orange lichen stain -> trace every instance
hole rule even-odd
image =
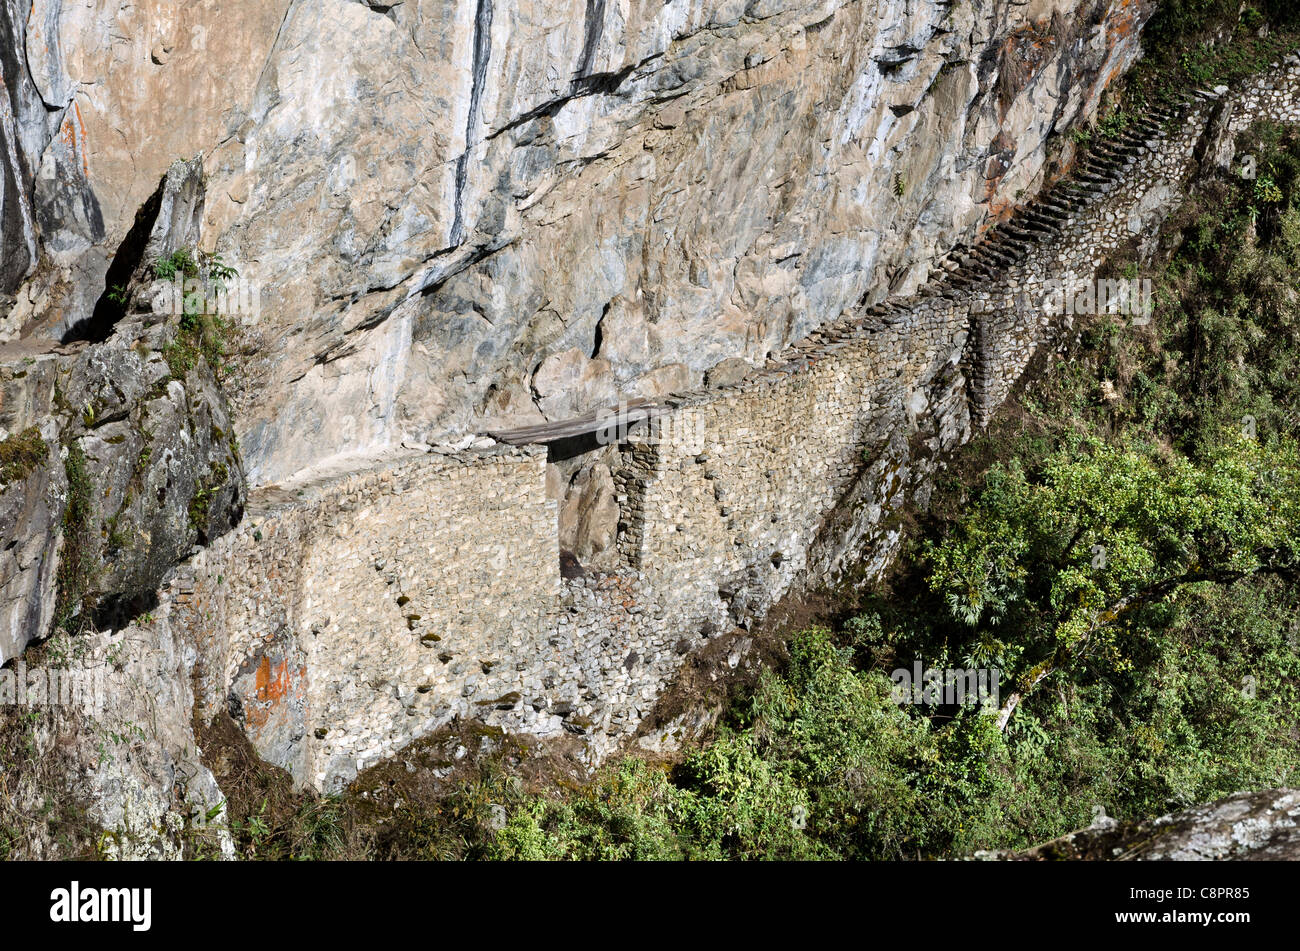
[[[1104,22],[1109,29],[1111,37],[1116,41],[1128,39],[1136,35],[1150,14],[1150,0],[1120,0],[1110,10]],[[1111,49],[1116,44],[1112,42]]]
[[[1058,46],[1058,38],[1050,32],[1050,24],[1047,20],[1036,23],[1032,23],[1012,32],[1005,42],[1005,52],[1014,54],[1020,62],[1029,68],[1031,76],[1047,56]]]
[[[272,666],[269,658],[263,657],[259,666],[255,680],[255,687],[257,699],[262,702],[271,702],[280,700],[288,693],[288,661],[282,660],[275,668],[275,673],[272,677]]]
[[[305,669],[300,668],[296,671],[291,671],[287,660],[282,660],[273,666],[269,658],[263,657],[259,665],[255,676],[254,703],[246,706],[246,721],[249,726],[256,729],[266,725],[271,718],[272,712],[291,695],[295,673],[299,679],[305,674]]]
[[[80,152],[83,164],[83,173],[88,179],[89,175],[87,139],[85,123],[80,111],[79,104],[74,99],[73,106],[76,118]]]
[[[989,229],[1012,218],[1018,206],[1017,202],[1007,199],[993,199],[985,203],[988,216],[984,222],[979,226],[979,235],[983,236]]]
[[[85,123],[80,111],[79,104],[74,101],[72,105],[72,109],[67,112],[58,132],[58,136],[69,154],[80,157],[82,162],[84,176],[89,177],[87,138]]]

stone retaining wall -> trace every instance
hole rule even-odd
[[[200,705],[205,716],[228,704],[265,758],[290,769],[298,780],[329,790],[457,715],[541,736],[567,732],[585,737],[595,763],[632,736],[688,654],[716,635],[747,627],[798,586],[836,585],[852,569],[871,577],[889,564],[900,539],[891,517],[908,499],[925,504],[939,458],[984,424],[1061,321],[1042,308],[1049,278],[1090,278],[1113,251],[1150,240],[1220,128],[1238,132],[1256,118],[1300,122],[1300,58],[1231,93],[1206,95],[1158,112],[1086,161],[1073,178],[1036,199],[916,297],[844,316],[737,384],[680,398],[661,425],[632,433],[619,449],[619,569],[561,579],[556,504],[547,500],[545,451],[482,447],[453,455],[415,454],[301,490],[303,495],[268,504],[172,577],[158,620],[187,630],[199,653]]]

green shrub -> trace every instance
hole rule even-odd
[[[0,485],[25,480],[34,470],[48,459],[49,451],[37,427],[31,427],[0,441]]]
[[[91,499],[92,488],[84,454],[78,442],[68,444],[65,465],[67,484],[67,498],[62,519],[62,537],[56,581],[55,627],[78,633],[87,621],[92,601],[94,573],[98,563],[91,527],[93,510]]]
[[[188,248],[179,248],[169,255],[160,257],[155,260],[152,267],[155,278],[164,281],[171,281],[179,277],[184,278],[190,278],[197,277],[200,272],[199,262]]]

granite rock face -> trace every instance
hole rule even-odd
[[[18,655],[30,641],[49,635],[56,624],[75,629],[118,626],[155,603],[159,583],[173,565],[234,526],[243,514],[245,487],[242,464],[220,376],[227,333],[198,296],[182,297],[183,284],[155,282],[151,262],[195,240],[205,200],[205,179],[200,161],[174,163],[142,208],[107,274],[114,293],[105,293],[67,329],[68,343],[50,348],[34,337],[0,345],[0,459],[11,460],[0,472],[0,664]]]
[[[42,814],[48,820],[26,824],[25,834],[6,842],[10,859],[64,859],[92,855],[108,859],[180,859],[199,833],[211,842],[213,856],[235,856],[225,811],[225,796],[201,757],[191,719],[194,702],[192,683],[193,649],[160,632],[129,626],[121,630],[70,637],[61,632],[47,643],[43,663],[28,656],[0,669],[0,742],[12,754],[6,763],[6,806],[27,815]],[[78,698],[76,703],[51,701],[55,695]]]
[[[348,0],[237,0],[217,5],[3,0],[5,98],[0,117],[5,191],[0,336],[63,337],[92,310],[136,217],[173,161],[200,156],[210,181],[198,245],[224,254],[256,288],[261,307],[232,406],[254,484],[274,482],[330,459],[411,440],[431,442],[496,426],[563,418],[619,395],[659,395],[699,386],[706,371],[730,358],[756,363],[862,299],[915,288],[938,253],[966,240],[1055,171],[1052,134],[1093,113],[1106,84],[1136,58],[1147,0],[868,0],[626,0],[535,4],[529,0],[416,0],[383,6]]]
[[[0,368],[0,440],[39,431],[45,457],[22,478],[0,483],[0,528],[7,543],[0,553],[0,664],[19,654],[30,640],[48,634],[57,611],[63,620],[84,612],[99,625],[117,625],[150,605],[163,575],[198,545],[222,534],[236,523],[243,511],[244,481],[225,401],[209,367],[201,361],[181,374],[162,356],[175,342],[175,326],[125,321],[108,341],[40,355]]]
[[[44,428],[32,426],[11,434],[0,432],[0,459],[12,459],[20,445],[26,443],[25,464],[20,466],[10,462],[0,469],[0,538],[6,540],[0,558],[0,664],[17,655],[36,634],[48,630],[53,619],[56,601],[57,543],[66,502],[66,475],[52,444],[55,427],[47,424]]]
[[[1122,823],[1104,816],[1087,828],[1020,853],[984,853],[979,857],[1018,860],[1070,860],[1211,861],[1294,861],[1300,858],[1300,792],[1288,789],[1276,789],[1238,793],[1209,804],[1199,805],[1149,821]]]

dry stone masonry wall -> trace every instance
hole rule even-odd
[[[918,296],[845,315],[740,382],[670,400],[672,413],[630,432],[618,448],[619,564],[610,571],[561,571],[556,504],[546,494],[546,450],[480,442],[459,454],[411,453],[348,475],[278,491],[257,503],[243,525],[172,576],[156,619],[198,644],[197,696],[205,715],[229,706],[266,759],[289,768],[298,781],[329,790],[457,715],[540,736],[579,734],[593,763],[633,737],[687,655],[719,634],[747,628],[779,598],[802,587],[834,585],[884,569],[900,540],[891,516],[909,499],[924,505],[938,459],[984,424],[1058,324],[1042,307],[1050,279],[1089,278],[1116,249],[1149,240],[1199,161],[1231,161],[1231,136],[1257,119],[1300,123],[1300,56],[1231,92],[1222,88],[1155,110],[1145,121],[1095,149],[1070,178],[1019,211],[977,247],[957,252]],[[672,742],[672,723],[638,736],[646,748]]]
[[[375,759],[443,721],[444,695],[481,699],[475,686],[495,661],[534,653],[539,645],[527,641],[552,624],[560,591],[555,503],[545,496],[545,452],[498,449],[449,458],[423,455],[390,460],[344,478],[291,490],[289,499],[262,499],[238,530],[220,539],[171,580],[169,612],[202,642],[200,674],[208,716],[226,702],[267,758],[319,782],[311,763]]]

